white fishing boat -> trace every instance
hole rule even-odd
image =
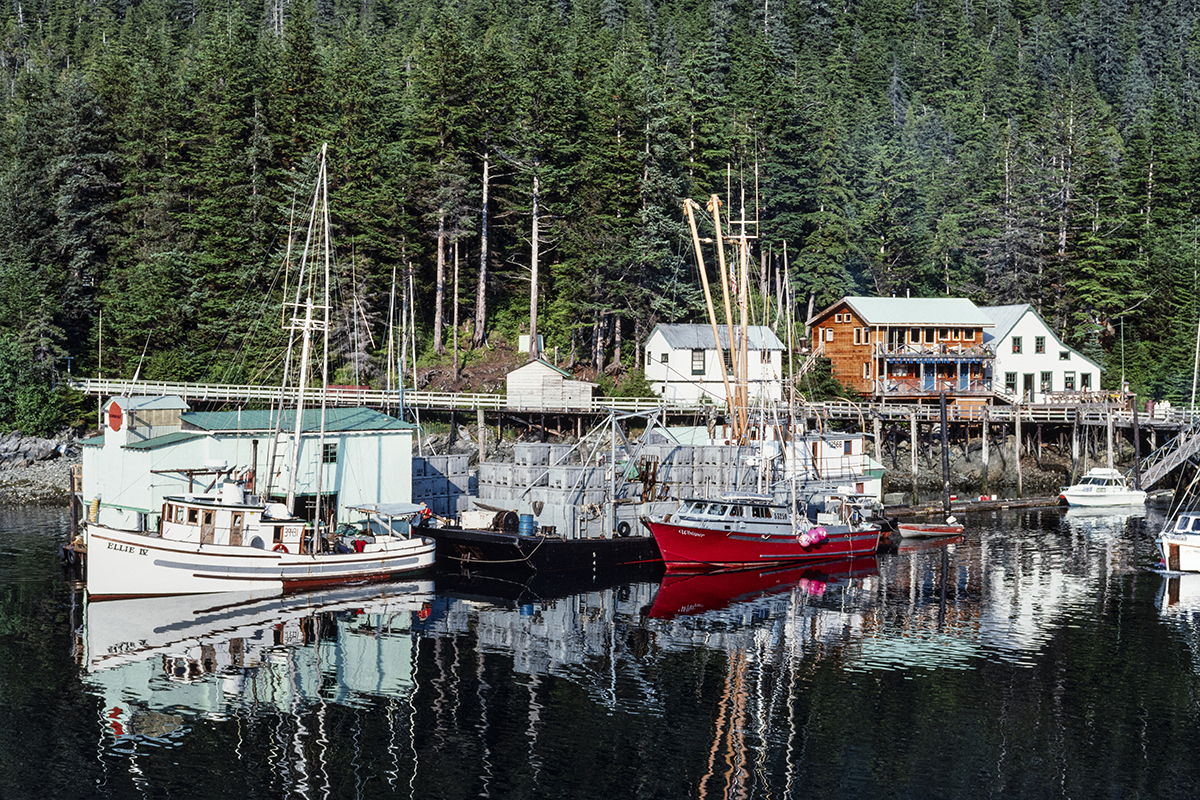
[[[1183,510],[1178,514],[1172,527],[1162,532],[1157,541],[1161,553],[1164,567],[1169,571],[1200,572],[1200,509]]]
[[[1077,483],[1061,490],[1059,497],[1071,506],[1103,506],[1136,505],[1144,504],[1147,496],[1145,491],[1131,487],[1126,477],[1115,469],[1101,468],[1093,468]]]
[[[234,591],[275,594],[340,584],[385,580],[434,565],[434,540],[413,534],[408,518],[422,511],[424,506],[401,504],[358,508],[369,516],[362,524],[331,531],[323,525],[328,509],[322,509],[321,470],[323,459],[317,463],[316,495],[311,523],[295,515],[297,475],[299,471],[308,366],[314,331],[322,331],[328,351],[330,254],[325,155],[323,149],[311,213],[308,238],[287,326],[292,333],[288,354],[300,339],[299,377],[291,387],[285,374],[281,398],[294,397],[293,432],[282,431],[284,413],[275,414],[277,427],[268,464],[276,464],[276,448],[290,444],[290,461],[286,499],[278,503],[269,482],[262,496],[253,494],[254,466],[232,471],[220,462],[211,473],[217,475],[208,490],[165,497],[157,526],[143,524],[134,529],[121,529],[92,519],[85,525],[87,586],[91,599],[191,594]],[[324,451],[326,415],[322,406],[316,452]],[[316,286],[321,265],[324,269],[323,293]],[[320,383],[327,384],[327,365]]]

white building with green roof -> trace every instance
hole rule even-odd
[[[156,527],[164,497],[207,488],[221,472],[231,470],[252,482],[254,491],[279,500],[287,494],[295,411],[283,410],[279,444],[273,463],[271,443],[275,435],[278,412],[265,410],[194,412],[179,397],[114,397],[103,407],[101,435],[83,442],[82,502],[90,510],[96,508],[99,523],[121,528]],[[406,503],[411,501],[413,425],[367,408],[329,408],[325,413],[323,437],[320,409],[306,409],[303,415],[295,513],[305,516],[314,506],[320,480],[323,507],[336,509],[338,522],[348,521],[347,508],[367,503]]]

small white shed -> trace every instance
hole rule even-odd
[[[590,408],[596,384],[572,379],[570,374],[539,358],[528,363],[510,372],[507,377],[507,406],[511,409],[560,410]]]

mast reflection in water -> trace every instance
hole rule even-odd
[[[1057,509],[969,517],[963,539],[850,562],[682,578],[655,572],[581,576],[573,581],[448,577],[269,600],[223,597],[84,604],[59,575],[54,547],[68,536],[62,515],[11,509],[0,513],[0,542],[9,557],[0,563],[0,616],[8,636],[0,655],[0,685],[11,724],[0,728],[0,797],[280,797],[783,797],[1179,795],[1189,793],[1200,777],[1190,744],[1200,738],[1200,582],[1153,573],[1159,516],[1065,515]]]

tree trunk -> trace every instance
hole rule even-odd
[[[444,353],[445,349],[442,337],[443,311],[445,288],[445,209],[440,209],[438,217],[435,304],[433,339],[433,349],[439,355]]]
[[[622,362],[622,342],[621,317],[616,314],[612,314],[613,334],[613,363],[615,368],[620,370]]]
[[[535,173],[532,181],[531,244],[530,311],[530,332],[529,361],[535,360],[540,357],[537,326],[538,308],[539,226],[539,180]]]
[[[487,303],[486,291],[487,283],[489,248],[488,230],[489,214],[490,164],[489,155],[485,150],[482,167],[482,191],[481,214],[480,255],[476,294],[476,305],[474,321],[473,346],[480,347],[484,344],[486,327]]]

